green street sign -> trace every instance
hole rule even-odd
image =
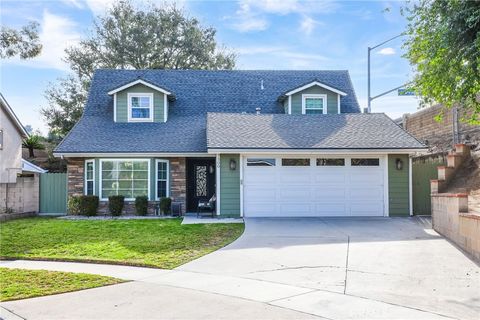
[[[409,89],[401,88],[403,89],[398,89],[398,96],[414,96],[416,95],[414,90],[413,89]]]

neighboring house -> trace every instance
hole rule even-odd
[[[68,160],[68,191],[70,195],[89,194],[99,195],[104,211],[109,195],[123,194],[130,203],[138,195],[147,195],[152,203],[163,197],[170,197],[188,212],[195,211],[199,200],[217,196],[217,215],[254,217],[317,216],[394,216],[412,214],[411,162],[408,156],[426,147],[383,114],[361,114],[348,71],[198,71],[176,70],[97,70],[94,75],[84,113],[81,119],[53,153]]]
[[[39,178],[38,174],[46,171],[25,160],[22,159],[22,140],[29,135],[3,96],[0,93],[0,212],[7,211],[20,212],[38,212],[39,208]]]

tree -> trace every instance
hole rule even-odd
[[[407,15],[408,23],[406,33],[408,37],[404,44],[407,51],[406,56],[414,67],[416,72],[413,85],[421,97],[424,103],[440,103],[448,107],[458,105],[467,110],[469,115],[468,122],[480,124],[479,116],[480,112],[480,2],[476,1],[452,0],[447,1],[419,0],[406,7],[403,12]]]
[[[28,148],[29,152],[29,157],[32,158],[35,156],[34,153],[34,149],[42,150],[45,148],[41,141],[41,136],[37,135],[29,135],[23,142],[23,147]]]
[[[32,22],[18,30],[4,26],[1,27],[0,34],[0,58],[4,59],[13,57],[19,55],[21,59],[27,59],[35,57],[41,53],[42,47],[41,43],[39,41],[38,29],[39,25],[37,22]]]
[[[82,114],[84,105],[86,101],[88,83],[85,81],[82,82],[73,76],[69,76],[69,77],[62,79],[55,85],[50,84],[50,85],[47,89],[45,96],[49,105],[41,110],[41,113],[46,121],[51,136],[57,136],[64,137],[73,127],[80,118]]]
[[[130,1],[119,1],[104,16],[98,17],[94,23],[92,35],[82,41],[78,45],[67,49],[65,58],[74,74],[67,79],[62,79],[47,90],[46,95],[50,107],[42,109],[42,113],[50,128],[64,136],[80,118],[86,98],[86,94],[95,69],[102,68],[129,69],[232,69],[235,65],[235,54],[217,46],[215,29],[202,27],[197,19],[189,17],[180,9],[174,6],[151,6],[140,9],[135,8]]]

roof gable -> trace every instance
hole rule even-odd
[[[289,96],[302,91],[309,88],[313,86],[318,86],[338,94],[342,96],[346,96],[348,94],[338,89],[315,80],[311,82],[296,88],[283,94],[285,96]]]
[[[129,88],[138,84],[141,84],[148,87],[165,94],[168,95],[172,95],[172,93],[163,88],[141,79],[137,79],[119,87],[108,92],[108,95],[112,95],[121,91],[123,91]]]

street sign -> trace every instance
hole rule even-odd
[[[401,88],[402,89],[398,89],[398,96],[414,96],[416,95],[414,90],[413,89],[409,89]]]

